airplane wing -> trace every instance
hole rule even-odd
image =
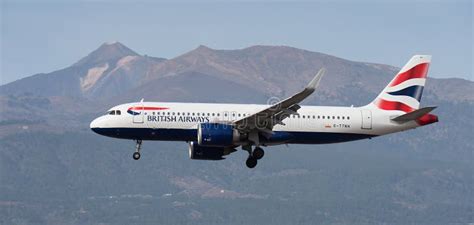
[[[326,70],[322,67],[316,75],[308,84],[305,89],[298,93],[271,106],[256,113],[235,121],[233,122],[238,130],[245,132],[249,132],[255,129],[259,131],[267,134],[272,133],[273,126],[277,124],[285,125],[281,122],[292,114],[297,114],[297,110],[301,107],[298,104],[314,92]]]

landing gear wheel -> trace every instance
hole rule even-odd
[[[257,164],[257,159],[253,157],[249,157],[246,161],[246,166],[249,168],[254,168]]]
[[[253,152],[252,155],[252,156],[258,160],[260,160],[262,157],[263,159],[263,157],[265,153],[263,149],[259,147],[256,147]]]
[[[140,159],[140,152],[142,141],[143,140],[136,140],[136,148],[134,153],[133,154],[133,159],[136,160]]]
[[[133,155],[133,159],[136,160],[140,159],[140,153],[138,152],[134,152]]]

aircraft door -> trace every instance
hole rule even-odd
[[[362,120],[362,124],[361,128],[364,129],[372,129],[372,118],[371,111],[369,110],[364,110],[366,109],[362,110],[361,109]]]
[[[140,103],[140,106],[136,107],[133,108],[136,110],[132,110],[135,112],[133,116],[133,123],[143,123],[144,121],[144,108],[143,103]]]

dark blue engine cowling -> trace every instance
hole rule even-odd
[[[189,146],[189,156],[191,159],[206,160],[220,160],[225,159],[222,157],[226,154],[225,152],[225,148],[223,147],[217,147],[201,146],[196,143],[190,141]]]
[[[214,123],[203,123],[199,125],[197,134],[198,144],[202,146],[216,146],[214,147],[221,146],[219,147],[225,146],[229,146],[233,145],[236,140],[238,140],[238,133],[233,126],[228,124]]]

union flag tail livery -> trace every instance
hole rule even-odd
[[[431,60],[431,56],[427,55],[414,55],[385,88],[373,102],[376,107],[382,110],[394,110],[401,111],[408,113],[419,109],[421,99],[427,76],[428,70]]]
[[[438,122],[438,116],[429,113],[437,107],[419,107],[431,59],[429,55],[415,55],[409,61],[374,100],[366,106],[358,107],[303,106],[299,103],[314,92],[326,70],[322,68],[303,90],[273,105],[263,105],[192,103],[148,102],[143,101],[124,104],[113,107],[104,115],[97,118],[91,122],[90,126],[93,131],[102,135],[116,138],[136,140],[136,148],[132,158],[139,160],[142,140],[183,141],[188,142],[190,159],[211,160],[219,160],[223,159],[240,147],[249,153],[246,162],[247,167],[254,168],[265,153],[261,147],[282,144],[324,144],[346,142],[370,138],[403,131]]]

